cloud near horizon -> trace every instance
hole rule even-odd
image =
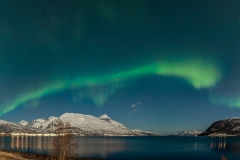
[[[131,107],[134,108],[137,106],[141,105],[143,103],[141,102],[136,102],[132,104]]]

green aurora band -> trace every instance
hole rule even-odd
[[[30,101],[41,98],[45,96],[60,92],[69,89],[76,89],[87,88],[91,89],[93,87],[109,85],[111,86],[118,83],[123,83],[127,81],[139,78],[144,76],[151,75],[172,76],[182,78],[184,79],[196,89],[212,87],[220,80],[222,76],[220,68],[216,63],[205,60],[207,59],[197,58],[188,58],[186,59],[181,59],[172,61],[168,60],[151,63],[140,67],[134,67],[131,69],[123,71],[116,73],[112,73],[100,76],[94,76],[78,77],[71,79],[61,79],[53,82],[41,87],[41,89],[29,91],[18,97],[10,103],[5,105],[1,106],[0,114],[2,115],[14,110],[16,108]],[[105,102],[107,98],[101,99],[95,97],[95,105],[101,105]],[[111,92],[112,95],[119,87],[115,87]]]
[[[215,104],[216,105],[225,105],[229,107],[233,108],[237,107],[238,109],[240,106],[240,95],[228,96],[224,95],[226,96],[220,95],[222,96],[216,95],[218,96],[214,95],[210,95],[210,99],[211,103]]]

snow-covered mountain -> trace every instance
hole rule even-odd
[[[30,128],[28,128],[22,125],[17,124],[12,122],[1,120],[0,121],[0,132],[3,133],[20,133],[24,132],[24,133],[28,132],[26,133],[34,132],[34,130]]]
[[[46,130],[49,125],[50,124],[54,121],[58,120],[58,118],[53,116],[52,116],[47,119],[43,118],[35,119],[27,124],[28,125],[24,125],[27,127],[36,129],[41,130]]]
[[[56,117],[52,116],[46,119],[44,118],[34,119],[33,121],[29,122],[23,120],[17,124],[16,124],[12,122],[9,122],[3,121],[7,123],[7,125],[4,125],[6,124],[0,121],[0,131],[5,132],[26,132],[49,133],[53,133],[55,129],[55,128],[59,121],[68,122],[72,125],[71,126],[75,128],[74,131],[76,134],[83,135],[107,135],[111,136],[124,135],[139,136],[137,135],[144,136],[142,135],[149,136],[156,136],[157,134],[148,131],[136,130],[132,130],[128,128],[122,124],[113,120],[108,116],[105,114],[99,117],[95,117],[91,115],[86,115],[74,113],[66,113],[58,117]]]
[[[158,134],[148,131],[141,130],[135,129],[134,129],[131,131],[133,132],[137,135],[140,136],[160,136]]]
[[[192,131],[183,131],[176,133],[168,135],[170,136],[194,136],[198,135],[202,133],[201,131],[194,130]]]
[[[103,115],[99,117],[95,117],[90,115],[77,114],[73,113],[65,113],[59,117],[60,120],[64,122],[68,122],[72,125],[71,126],[79,128],[84,131],[88,134],[99,135],[134,135],[134,133],[129,129],[123,125],[113,120],[109,117],[107,115]]]
[[[206,131],[199,135],[204,136],[208,136],[206,135],[212,136],[216,136],[231,135],[240,136],[240,117],[233,117],[235,118],[231,118],[223,120],[218,121],[213,123]]]

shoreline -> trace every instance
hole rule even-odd
[[[50,160],[53,158],[49,155],[40,154],[28,153],[16,151],[0,150],[0,158],[1,156],[0,160],[2,158],[4,158],[4,160],[13,160],[11,159],[18,160]],[[69,160],[101,160],[103,159],[97,158],[82,158],[74,157],[70,157],[66,159]]]

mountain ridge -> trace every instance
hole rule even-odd
[[[201,131],[193,130],[191,131],[183,131],[171,134],[166,135],[168,136],[197,136],[202,133]]]
[[[0,120],[0,132],[5,133],[36,133],[40,134],[53,133],[55,130],[55,128],[59,121],[66,122],[70,122],[71,126],[75,128],[73,132],[77,135],[88,136],[96,135],[99,136],[158,136],[158,134],[147,131],[137,132],[128,128],[122,124],[118,122],[113,120],[108,116],[105,114],[99,117],[96,117],[91,115],[87,115],[76,113],[65,113],[58,117],[53,116],[46,118],[38,118],[31,121],[30,122],[23,120],[18,123],[10,122],[2,120]]]
[[[207,129],[207,130],[200,134],[200,136],[240,136],[240,117],[232,117],[234,118],[230,118],[217,121],[211,124]]]

